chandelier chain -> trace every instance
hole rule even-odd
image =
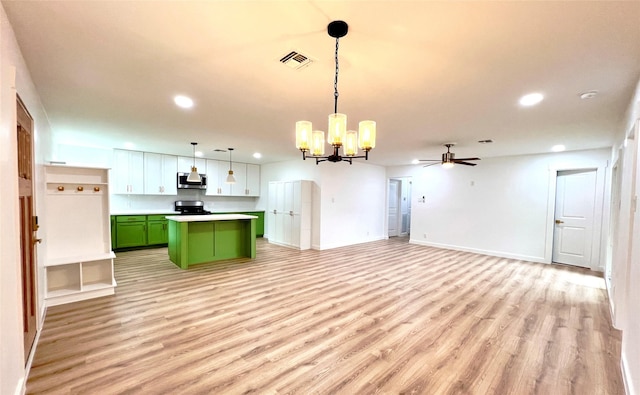
[[[335,69],[334,90],[334,113],[337,113],[337,105],[339,93],[338,92],[338,79],[339,67],[338,56],[339,42],[339,38],[336,38],[335,59]]]

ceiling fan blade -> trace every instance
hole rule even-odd
[[[473,158],[455,158],[455,160],[467,161],[472,160],[480,160],[480,158],[475,157]]]
[[[425,160],[418,160],[421,161],[426,161],[439,162],[442,160],[440,159],[436,159],[432,160],[428,159],[423,159]]]
[[[423,167],[429,167],[431,166],[440,164],[440,162],[436,162],[438,163],[433,163],[424,165]]]
[[[456,159],[455,161],[454,159],[454,163],[457,164],[459,164],[471,166],[475,166],[478,164],[474,163],[467,162],[461,161]]]

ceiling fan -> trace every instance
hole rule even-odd
[[[454,153],[450,152],[450,148],[456,144],[452,143],[444,144],[444,146],[447,147],[447,152],[442,154],[442,160],[421,160],[419,161],[431,162],[435,163],[426,164],[424,167],[435,165],[441,163],[443,167],[452,167],[456,164],[460,164],[470,166],[476,166],[476,163],[471,163],[467,161],[473,161],[481,159],[476,157],[472,158],[456,158]]]

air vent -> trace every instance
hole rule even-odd
[[[291,52],[281,58],[280,61],[282,63],[293,69],[298,70],[307,66],[312,63],[312,60],[308,57],[300,53],[295,51],[291,51]]]

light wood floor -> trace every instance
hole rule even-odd
[[[597,273],[569,267],[546,265],[411,245],[403,237],[324,251],[297,251],[258,241],[257,258],[200,265],[183,272],[168,260],[166,248],[120,253],[116,260],[117,295],[49,308],[27,385],[28,393],[145,394],[169,393],[174,394],[373,394],[624,394],[619,365],[621,336],[611,325],[603,280]]]

